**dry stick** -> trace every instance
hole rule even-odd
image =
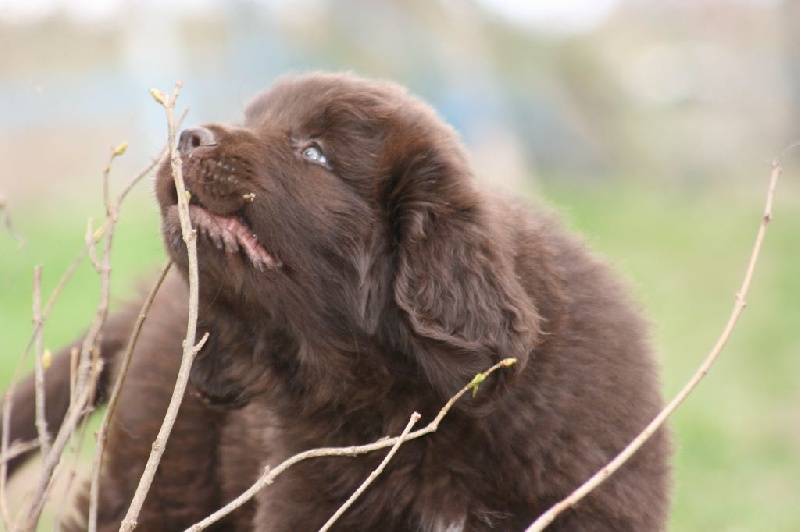
[[[481,383],[490,375],[498,369],[513,366],[518,360],[514,358],[506,358],[491,367],[484,372],[476,375],[469,384],[465,386],[449,399],[436,416],[429,424],[422,428],[403,436],[382,439],[373,443],[357,446],[337,447],[313,449],[299,453],[289,458],[273,469],[267,466],[259,479],[249,488],[238,497],[219,510],[187,529],[186,532],[197,532],[206,528],[240,507],[254,497],[260,490],[269,485],[282,473],[290,467],[304,460],[313,458],[335,456],[356,456],[382,449],[415,439],[436,431],[443,419],[457,401],[469,390],[476,391]]]
[[[9,447],[6,453],[0,455],[0,461],[7,462],[21,455],[38,448],[40,444],[38,440],[32,440],[26,442],[18,441]]]
[[[5,453],[9,447],[8,435],[10,414],[12,405],[12,398],[17,380],[26,356],[34,344],[37,337],[40,333],[44,322],[62,293],[65,286],[70,281],[79,265],[96,243],[96,240],[87,241],[67,268],[49,297],[43,309],[40,322],[34,326],[34,330],[16,366],[12,380],[4,396],[3,407],[4,424],[2,433],[0,453]],[[133,187],[149,174],[163,157],[167,150],[166,145],[159,153],[147,166],[128,183],[119,196],[117,203],[119,207]],[[7,477],[7,465],[3,461],[0,465],[0,512],[5,522],[9,515],[6,502],[5,489]],[[97,233],[103,234],[111,221],[107,219],[105,223]],[[185,111],[178,122],[182,122],[185,116]],[[74,391],[69,395],[74,398]],[[119,151],[119,147],[114,151]]]
[[[42,320],[41,307],[41,266],[37,265],[34,269],[33,298],[33,322],[37,332],[35,336],[35,363],[34,376],[35,398],[35,417],[40,447],[43,454],[47,454],[50,449],[50,440],[47,429],[45,402],[44,379],[43,349],[42,330],[41,324]]]
[[[66,270],[56,285],[43,309],[41,322],[37,324],[19,360],[10,385],[5,394],[3,404],[3,422],[0,454],[8,453],[9,443],[9,423],[14,389],[25,358],[35,342],[36,335],[40,333],[43,324],[79,265],[97,242],[100,236],[106,232],[113,221],[107,218],[104,224],[95,234],[96,238],[86,241]],[[118,209],[132,189],[148,175],[149,175],[167,151],[167,146],[164,146],[145,168],[132,178],[119,194],[116,205]],[[5,461],[0,461],[0,510],[6,529],[9,529],[9,516],[5,491],[7,476],[7,465]],[[113,157],[121,155],[127,145],[123,144],[114,149]],[[71,379],[71,397],[75,397],[74,379]],[[62,423],[62,427],[71,432],[75,428]],[[177,123],[182,123],[186,115],[185,110]],[[104,185],[104,192],[107,196],[108,187]],[[63,447],[58,453],[60,457]]]
[[[320,529],[319,532],[327,532],[344,512],[354,503],[367,488],[381,473],[402,444],[407,441],[407,437],[412,427],[421,417],[419,413],[414,412],[410,418],[405,428],[385,457],[377,467],[348,499],[331,517]]]
[[[89,531],[94,532],[96,528],[100,465],[101,465],[107,439],[108,423],[113,417],[118,401],[118,397],[128,370],[133,351],[143,324],[155,297],[172,265],[170,260],[164,267],[151,291],[145,301],[135,324],[122,360],[118,376],[99,430],[97,436],[90,492],[89,521]],[[116,204],[119,207],[133,188],[147,175],[148,175],[169,149],[169,143],[159,153],[146,168],[134,177],[123,189],[118,196]],[[184,110],[178,120],[176,128],[182,124],[188,110]],[[108,195],[107,187],[103,194]]]
[[[12,407],[12,399],[19,374],[26,356],[41,334],[44,321],[64,287],[67,280],[71,278],[78,265],[88,251],[88,246],[84,246],[77,256],[70,265],[46,304],[40,320],[35,320],[34,330],[22,354],[19,359],[9,386],[5,393],[3,401],[3,416],[2,437],[0,437],[0,454],[4,455],[8,452],[9,444],[10,419]],[[10,515],[7,505],[6,489],[7,479],[7,463],[3,460],[0,464],[0,512],[6,529],[10,529]]]
[[[33,531],[46,501],[48,492],[53,480],[53,472],[59,462],[60,452],[55,452],[63,449],[71,435],[70,431],[60,430],[53,443],[51,453],[47,455],[43,465],[42,470],[33,493],[40,495],[32,497],[28,504],[26,511],[20,513],[18,520],[26,516],[21,526],[13,528],[16,530]],[[92,385],[87,385],[79,395],[72,408],[68,412],[64,422],[66,426],[76,426],[82,415],[83,407],[89,404],[95,391]],[[103,361],[98,359],[92,363],[88,380],[89,384],[96,383],[102,369]]]
[[[72,461],[67,471],[66,476],[61,493],[61,497],[57,507],[53,508],[55,504],[52,499],[50,500],[56,524],[64,521],[60,518],[64,513],[64,509],[70,500],[70,495],[73,494],[72,489],[73,482],[78,478],[78,463],[81,457],[78,452],[84,445],[89,423],[80,423],[79,419],[80,428],[76,427],[71,434],[71,441],[68,445],[73,453]],[[89,416],[94,410],[94,405],[90,404],[85,408],[83,419]],[[60,466],[60,470],[55,474],[61,475],[64,468]],[[80,433],[76,435],[79,429]]]
[[[765,208],[741,287],[735,298],[733,310],[725,327],[709,354],[692,377],[680,391],[630,444],[610,462],[567,497],[549,509],[527,528],[525,532],[540,532],[547,526],[561,513],[578,502],[618,469],[653,435],[694,389],[705,376],[725,346],[742,312],[746,306],[746,298],[758,259],[768,224],[772,219],[772,207],[777,180],[783,170],[777,161],[773,161]]]
[[[103,172],[104,202],[106,209],[106,222],[95,235],[87,234],[86,243],[88,251],[92,254],[94,243],[104,238],[102,262],[97,261],[93,256],[92,261],[101,278],[101,293],[95,317],[86,336],[82,342],[75,387],[75,394],[87,399],[78,401],[73,395],[66,419],[75,421],[68,423],[62,423],[56,441],[61,443],[58,447],[54,444],[50,452],[45,455],[45,465],[40,472],[41,477],[32,496],[32,501],[28,506],[24,530],[32,529],[37,523],[52,484],[52,476],[56,466],[60,461],[64,448],[78,421],[83,417],[84,409],[91,405],[91,396],[83,392],[88,391],[95,392],[96,381],[100,373],[92,369],[101,366],[99,358],[99,345],[101,331],[107,317],[110,298],[110,279],[111,267],[110,258],[115,225],[118,219],[119,205],[112,205],[109,196],[109,184],[110,166],[114,159],[124,153],[128,143],[123,143],[112,150],[108,163]]]
[[[90,263],[96,271],[100,271],[100,262],[97,258],[94,244],[98,242],[94,239],[95,234],[102,236],[105,230],[105,225],[101,226],[95,233],[94,228],[94,221],[92,217],[88,217],[84,235],[84,242],[87,248]]]
[[[30,351],[36,341],[37,335],[41,333],[44,322],[62,293],[66,285],[71,279],[80,264],[92,248],[97,241],[84,239],[84,244],[67,268],[49,297],[47,302],[44,307],[40,322],[35,324],[33,332],[26,345],[14,371],[14,376],[9,387],[6,391],[4,403],[4,410],[12,395],[17,381],[26,356]],[[143,172],[134,179],[128,188],[140,180],[152,170],[158,160],[154,159]],[[105,232],[107,221],[98,232],[101,233]],[[4,476],[0,471],[0,485],[2,484]],[[10,404],[8,408],[10,412]]]
[[[164,451],[186,389],[193,360],[197,352],[201,349],[208,337],[207,332],[199,343],[195,345],[198,310],[198,302],[199,286],[196,245],[196,232],[191,225],[186,187],[183,180],[180,156],[175,147],[175,140],[177,128],[174,119],[174,108],[181,86],[181,82],[177,82],[172,96],[168,99],[159,91],[151,88],[151,94],[157,102],[163,106],[166,112],[168,129],[168,141],[171,169],[177,192],[178,202],[178,209],[183,239],[186,245],[189,265],[188,269],[189,279],[189,315],[186,335],[183,342],[183,351],[181,363],[172,396],[168,408],[129,508],[121,524],[120,530],[124,532],[132,530],[136,526],[136,522]]]
[[[95,240],[90,241],[86,241],[67,268],[49,297],[47,302],[44,307],[42,314],[42,322],[46,319],[55,305],[62,293],[66,285],[72,278],[77,268],[89,252],[89,250],[98,242]],[[131,190],[143,179],[152,172],[155,167],[167,152],[167,146],[164,146],[154,158],[150,161],[146,167],[130,180],[118,197],[117,204],[119,207]],[[19,373],[22,362],[30,350],[33,345],[38,328],[35,328],[25,348],[15,371],[15,377]],[[104,224],[96,233],[101,235],[104,234],[110,222],[107,219]],[[185,111],[179,122],[182,122],[185,116]]]
[[[35,325],[32,333],[17,363],[11,383],[9,387],[6,391],[6,399],[10,400],[26,357],[35,343],[36,335],[39,334],[44,322],[60,296],[67,283],[72,277],[80,264],[86,256],[89,250],[91,244],[84,242],[84,245],[67,268],[56,286],[52,292],[42,312],[42,318],[41,323]]]
[[[120,532],[131,531],[137,524],[138,515],[146,498],[167,443],[170,433],[175,421],[186,387],[192,362],[196,354],[200,351],[207,341],[209,334],[205,333],[198,343],[187,352],[185,350],[183,360],[187,361],[181,365],[175,388],[161,427],[155,441],[153,442],[151,452],[127,513],[120,526]]]
[[[147,317],[155,297],[172,265],[169,260],[162,270],[155,284],[146,298],[129,339],[126,350],[122,359],[119,374],[117,378],[98,432],[93,465],[90,494],[89,519],[89,531],[94,532],[96,528],[99,487],[99,474],[107,440],[108,426],[115,412],[120,392],[132,358],[132,354],[144,322]]]
[[[66,284],[71,278],[80,263],[88,252],[90,247],[97,241],[88,243],[81,249],[73,261],[69,266],[53,291],[46,305],[43,313],[45,318],[49,314]],[[166,144],[152,160],[137,174],[129,181],[117,198],[117,205],[119,208],[131,190],[148,175],[149,175],[167,152]],[[104,224],[98,231],[99,234],[104,234],[110,221],[106,220]],[[124,143],[114,150],[115,152],[121,150]]]
[[[99,356],[99,348],[101,332],[107,318],[110,299],[110,278],[111,268],[110,257],[115,227],[118,220],[120,205],[110,203],[109,180],[111,164],[115,158],[123,154],[127,148],[127,143],[123,143],[112,150],[108,163],[103,171],[103,195],[106,212],[106,222],[96,231],[90,234],[87,228],[87,243],[89,254],[93,264],[101,279],[101,288],[100,301],[97,307],[95,317],[82,343],[75,388],[79,392],[86,384],[86,379],[90,362],[90,358],[94,359]],[[91,242],[98,242],[101,238],[104,240],[102,261],[98,261],[93,254],[94,248]],[[87,226],[91,228],[91,218]]]

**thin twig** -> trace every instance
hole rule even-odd
[[[98,496],[99,492],[99,476],[107,439],[108,426],[114,415],[124,380],[126,376],[132,358],[132,354],[140,333],[156,295],[172,265],[169,260],[162,270],[155,284],[148,295],[142,307],[129,339],[126,350],[121,361],[118,375],[98,432],[91,482],[89,516],[89,532],[96,530]]]
[[[35,419],[40,447],[43,454],[47,454],[50,449],[50,440],[47,427],[45,401],[43,351],[41,303],[41,266],[37,265],[34,269],[33,296],[33,323],[38,332],[35,336],[35,365],[34,369],[35,413]]]
[[[38,480],[33,491],[34,496],[30,498],[25,509],[19,515],[18,520],[23,518],[23,524],[13,530],[30,531],[34,530],[42,510],[47,499],[47,495],[52,484],[54,470],[60,461],[62,452],[72,432],[60,429],[52,445],[50,453],[45,456]],[[83,415],[83,410],[90,402],[95,391],[92,384],[96,382],[102,370],[103,360],[96,360],[92,364],[88,381],[89,385],[84,388],[77,399],[69,410],[62,426],[75,427]]]
[[[219,510],[187,529],[186,532],[197,532],[206,528],[240,507],[254,497],[260,490],[269,485],[282,473],[295,464],[308,459],[333,456],[356,456],[393,446],[397,444],[415,439],[436,431],[441,422],[454,405],[467,391],[474,390],[490,375],[498,369],[512,366],[517,361],[514,357],[502,360],[485,371],[476,375],[470,383],[465,386],[449,399],[436,416],[428,425],[403,437],[399,436],[380,440],[366,445],[341,447],[321,448],[301,452],[289,458],[273,469],[266,467],[260,478],[249,488],[238,497]]]
[[[81,457],[79,452],[83,447],[90,424],[85,422],[80,423],[94,412],[94,404],[89,404],[85,409],[82,418],[78,422],[80,427],[72,431],[69,447],[72,453],[71,462],[67,470],[66,477],[61,490],[61,499],[58,504],[57,509],[53,513],[56,517],[54,521],[57,523],[63,522],[62,517],[64,513],[64,509],[71,500],[69,496],[75,493],[72,490],[72,485],[78,477],[78,463]],[[62,465],[56,474],[61,475],[64,469],[62,460]]]
[[[87,407],[92,403],[91,394],[87,395],[87,391],[93,394],[96,390],[96,380],[101,374],[92,368],[100,367],[99,351],[101,332],[107,318],[110,298],[111,251],[115,227],[118,219],[119,206],[110,202],[109,186],[110,166],[114,159],[123,154],[127,145],[123,144],[113,149],[103,173],[103,193],[106,212],[106,221],[97,232],[91,232],[91,219],[87,226],[86,245],[101,279],[101,293],[94,320],[82,342],[74,391],[67,414],[55,440],[63,442],[59,447],[53,446],[49,453],[45,453],[45,461],[49,467],[42,468],[36,490],[32,491],[31,502],[27,507],[28,515],[20,514],[18,519],[23,519],[26,524],[23,530],[32,529],[36,524],[46,501],[55,467],[60,461],[65,445],[80,419],[85,416]],[[102,260],[97,260],[92,253],[94,249],[93,244],[104,238]],[[77,400],[76,395],[86,399]]]
[[[97,307],[95,317],[82,343],[75,388],[80,391],[86,384],[85,380],[90,362],[90,357],[99,357],[99,348],[102,329],[107,318],[110,299],[111,251],[115,230],[119,215],[120,204],[111,202],[109,185],[111,165],[116,158],[124,154],[127,148],[127,143],[123,143],[112,149],[108,162],[103,171],[103,196],[106,213],[105,223],[96,231],[92,233],[87,228],[87,248],[97,271],[101,279],[101,288],[100,301]],[[104,240],[102,262],[95,259],[93,253],[94,247],[92,242],[99,242],[101,238]],[[90,218],[89,227],[92,227]]]
[[[77,268],[96,243],[96,239],[86,240],[83,245],[62,275],[43,308],[40,322],[34,325],[34,329],[18,361],[3,401],[4,425],[9,421],[14,390],[26,358],[41,331],[43,324],[63,292],[66,285],[72,278]],[[133,187],[145,177],[150,174],[163,157],[167,150],[166,144],[155,157],[149,162],[147,166],[130,180],[123,189],[117,200],[118,209]],[[6,501],[5,492],[7,469],[5,462],[0,465],[0,512],[3,518],[9,518]],[[2,448],[0,452],[5,452],[8,448],[8,426],[4,426],[1,441]],[[104,225],[98,230],[97,234],[104,234],[112,220],[106,219]],[[70,397],[74,397],[75,390],[73,378],[72,380]],[[185,119],[185,113],[180,118],[179,123]],[[119,148],[114,150],[116,156]],[[5,207],[4,200],[2,207]]]
[[[538,518],[527,528],[526,532],[540,532],[547,526],[561,513],[578,502],[623,465],[663,424],[666,420],[690,394],[705,376],[725,346],[742,312],[746,306],[746,298],[754,273],[768,225],[772,218],[772,208],[777,181],[782,169],[778,162],[773,161],[765,208],[741,287],[736,295],[731,315],[719,338],[706,358],[688,382],[680,391],[630,444],[610,462],[564,499],[552,507]]]
[[[105,225],[101,226],[95,233],[94,228],[94,222],[92,217],[88,217],[86,227],[84,234],[84,242],[88,252],[89,259],[96,272],[101,273],[101,269],[100,262],[96,255],[95,245],[97,241],[95,238],[96,235],[102,235],[105,230]]]
[[[27,442],[17,441],[11,445],[5,453],[0,454],[0,461],[7,462],[30,451],[37,449],[40,444],[38,440],[32,440]]]
[[[34,329],[18,361],[14,374],[3,401],[3,431],[0,440],[0,453],[7,453],[9,448],[9,425],[14,389],[25,360],[35,343],[44,323],[80,264],[91,251],[93,255],[94,247],[103,235],[108,235],[116,221],[116,217],[107,216],[103,224],[97,231],[90,233],[91,238],[85,238],[83,245],[62,275],[43,308],[40,321],[34,325]],[[166,144],[147,165],[127,183],[118,196],[114,208],[114,215],[118,214],[121,205],[135,185],[152,172],[156,165],[162,160],[168,149]],[[6,494],[7,470],[7,463],[3,460],[0,464],[0,509],[6,529],[10,529],[10,515],[8,511]],[[76,348],[72,353],[74,361],[73,375],[70,381],[71,390],[70,394],[71,402],[70,408],[77,408],[75,398],[80,389],[77,384],[80,361],[86,359],[80,355],[85,350]],[[104,200],[109,213],[109,196],[108,178],[110,161],[124,152],[127,145],[124,143],[113,149],[109,164],[104,170]],[[79,417],[72,417],[68,414],[65,420],[74,419],[79,420],[86,411],[85,406],[78,408]],[[72,432],[75,428],[66,423],[62,423],[62,429]],[[179,124],[185,119],[185,111],[179,119]],[[106,252],[110,249],[110,237],[107,241]],[[92,348],[91,353],[97,355],[97,350]],[[95,268],[98,262],[94,259]],[[89,342],[85,345],[90,345],[95,342]],[[58,452],[63,452],[63,447]]]
[[[405,428],[385,457],[377,467],[348,499],[344,504],[340,506],[327,522],[321,527],[319,532],[327,532],[331,527],[358,498],[367,488],[381,473],[402,444],[405,442],[410,431],[413,426],[421,417],[419,413],[414,412],[410,418]]]
[[[10,416],[13,396],[19,376],[28,354],[36,341],[37,335],[41,334],[41,330],[44,322],[67,283],[72,277],[78,266],[88,252],[88,246],[84,245],[62,276],[47,302],[42,312],[41,322],[34,325],[34,329],[22,354],[18,360],[10,383],[5,393],[3,408],[4,424],[2,436],[2,449],[4,453],[8,446],[8,423]],[[7,473],[6,463],[1,463],[0,468],[0,512],[5,520],[8,516],[7,503],[5,495],[5,489]],[[74,397],[72,392],[69,397]]]
[[[77,268],[97,241],[93,239],[89,242],[85,239],[84,244],[68,266],[57,283],[44,307],[42,314],[43,322],[47,318],[61,295],[66,285],[72,278]],[[167,151],[166,144],[152,160],[125,185],[117,200],[117,206],[121,205],[135,185],[152,172],[155,167],[163,158]],[[16,377],[19,373],[20,369],[25,357],[33,346],[35,335],[39,329],[35,328],[23,352],[15,372]],[[110,221],[106,220],[96,233],[102,235],[107,229]],[[182,122],[185,116],[185,111],[179,122]]]
[[[105,415],[98,436],[90,490],[89,529],[93,531],[96,529],[96,521],[100,465],[101,465],[106,442],[107,424],[115,411],[119,393],[131,359],[131,355],[143,323],[153,299],[171,265],[170,261],[165,267],[147,300],[144,308],[138,319],[122,361],[122,365]],[[122,155],[127,148],[127,143],[123,143],[113,150],[112,157],[104,171],[104,197],[109,214],[117,214],[122,203],[133,188],[137,184],[152,171],[155,166],[161,161],[169,149],[170,143],[166,144],[155,158],[151,160],[150,164],[130,180],[117,197],[115,205],[110,207],[110,193],[108,185],[108,179],[111,161],[114,157]],[[114,227],[106,222],[108,227],[104,226],[94,235],[97,239],[107,227],[110,232]],[[185,117],[185,111],[179,119],[178,124],[182,123]],[[114,218],[108,216],[107,221]]]
[[[188,257],[189,295],[189,312],[186,334],[183,343],[183,353],[174,389],[164,419],[153,446],[144,470],[127,512],[121,523],[120,531],[127,532],[134,528],[162,456],[185,392],[192,363],[197,352],[201,349],[208,337],[207,332],[199,343],[195,346],[198,311],[199,285],[196,244],[196,233],[191,224],[185,184],[183,180],[180,156],[176,149],[175,141],[177,132],[177,126],[174,119],[175,104],[181,87],[181,82],[177,82],[172,96],[168,99],[159,91],[152,89],[151,94],[165,109],[168,128],[168,142],[171,169],[177,193],[179,215],[183,239],[186,245]]]
[[[151,452],[131,503],[120,527],[121,532],[133,530],[137,523],[138,515],[145,500],[166,445],[185,391],[188,380],[188,371],[195,356],[203,347],[210,334],[205,333],[199,342],[188,353],[184,353],[184,359],[188,361],[188,366],[185,367],[185,378],[180,378],[176,384],[167,412],[158,434],[152,445]],[[183,376],[179,370],[179,377]],[[183,363],[180,369],[184,369]]]

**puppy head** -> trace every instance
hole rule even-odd
[[[263,322],[296,339],[298,364],[307,376],[336,374],[337,388],[346,394],[348,380],[361,372],[355,366],[367,362],[377,370],[403,365],[427,380],[438,395],[448,397],[493,363],[505,357],[517,357],[521,369],[537,337],[539,316],[513,271],[513,253],[488,212],[483,198],[475,187],[467,157],[455,134],[431,109],[394,84],[366,81],[349,75],[313,74],[282,79],[251,103],[241,126],[209,125],[184,131],[179,144],[185,181],[190,195],[190,215],[197,231],[201,295],[256,327]],[[184,273],[188,265],[177,214],[177,196],[168,165],[161,166],[156,185],[167,249]],[[205,372],[204,380],[231,379],[216,360],[213,372]],[[302,352],[325,352],[327,356],[303,356]],[[259,364],[256,353],[245,362]]]

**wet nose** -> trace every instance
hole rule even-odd
[[[178,144],[178,151],[182,154],[187,155],[191,153],[199,147],[206,146],[212,146],[216,144],[216,137],[213,131],[204,127],[194,127],[182,131],[179,137]]]

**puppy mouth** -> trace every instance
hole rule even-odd
[[[216,214],[193,199],[189,206],[189,215],[192,226],[202,238],[219,250],[231,256],[243,256],[257,271],[262,271],[279,268],[282,264],[264,248],[242,212],[229,215]],[[177,205],[171,205],[164,215],[172,229],[173,236],[180,237],[180,222]]]
[[[182,132],[179,148],[181,154],[184,184],[189,202],[189,219],[196,233],[198,246],[204,258],[212,260],[222,257],[229,266],[249,266],[260,272],[279,268],[283,265],[265,247],[253,225],[253,215],[257,213],[256,194],[253,190],[252,164],[243,158],[224,151],[217,137],[223,134],[204,128]],[[178,195],[169,166],[165,160],[159,171],[156,182],[156,194],[162,206],[163,230],[167,247],[181,263],[185,258],[185,244],[183,240],[178,205]]]

